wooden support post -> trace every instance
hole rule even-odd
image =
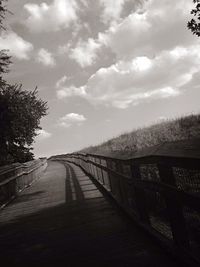
[[[139,165],[133,164],[132,162],[131,167],[131,174],[133,181],[134,195],[136,199],[135,200],[137,208],[140,221],[145,224],[150,224],[149,216],[147,211],[146,198],[145,194],[144,189],[137,186],[134,182],[134,181],[141,180],[141,175]]]
[[[123,180],[123,177],[119,177],[119,189],[121,200],[122,203],[126,206],[128,206],[127,192],[125,192],[124,187],[124,183],[127,182]],[[120,160],[116,163],[117,165],[117,172],[123,175],[123,168],[122,163]]]
[[[111,176],[109,170],[107,170],[107,174],[108,184],[109,189],[112,193],[112,187],[111,180]],[[105,159],[106,163],[106,167],[109,168],[109,159]]]
[[[165,202],[166,200],[167,210],[168,214],[171,225],[174,240],[175,244],[179,247],[189,247],[189,242],[184,216],[183,217],[182,205],[181,201],[178,197],[178,196],[175,191],[169,190],[165,190],[164,194]],[[173,172],[172,166],[169,165],[165,163],[166,164],[162,163],[158,164],[159,174],[162,182],[171,186],[176,187],[176,184]]]
[[[104,177],[102,168],[100,169],[102,180],[102,184],[105,185]],[[100,160],[100,165],[102,165],[102,159],[100,157],[99,162]]]
[[[114,177],[112,172],[110,171],[108,171],[109,180],[111,189],[111,191],[114,197],[116,194],[116,177]],[[112,163],[110,159],[107,159],[107,165],[109,169],[112,169]]]

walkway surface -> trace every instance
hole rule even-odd
[[[80,168],[73,165],[49,161],[45,174],[28,188],[22,192],[20,196],[4,209],[0,213],[0,260],[3,266],[51,266],[80,267],[84,266],[103,267],[117,266],[121,267],[130,266],[141,267],[154,266],[152,267],[178,266],[178,264],[167,255],[135,226],[128,219],[121,216],[116,208],[112,206]]]

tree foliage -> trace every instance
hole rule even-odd
[[[0,89],[0,140],[1,154],[3,157],[0,161],[4,161],[9,162],[16,161],[23,162],[29,160],[33,158],[30,147],[33,142],[36,135],[36,130],[41,128],[39,126],[41,117],[46,115],[47,108],[47,104],[43,100],[39,99],[37,93],[38,93],[36,88],[34,91],[21,90],[21,85],[12,85],[4,84]]]
[[[193,34],[198,35],[196,36],[200,37],[200,0],[193,0],[193,1],[196,5],[196,6],[193,10],[192,8],[191,14],[195,17],[189,21],[187,25],[190,30],[191,30]]]
[[[11,60],[7,50],[1,50],[0,53],[0,165],[8,164],[14,162],[25,162],[33,159],[33,155],[31,146],[37,134],[37,130],[42,128],[38,125],[40,125],[40,119],[47,114],[47,103],[38,97],[38,92],[37,87],[34,91],[22,90],[22,85],[12,85],[8,83],[4,80],[3,75],[4,74],[9,71],[9,67]],[[5,17],[7,11],[5,5],[4,6],[5,1],[0,1],[0,29],[5,30],[2,24],[2,21]]]

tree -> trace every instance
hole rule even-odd
[[[41,129],[40,125],[39,127],[41,117],[46,115],[47,109],[47,103],[42,100],[38,98],[38,93],[37,88],[33,91],[22,90],[21,85],[14,85],[4,84],[0,89],[0,141],[1,153],[0,160],[1,164],[9,163],[18,161],[19,162],[24,162],[33,159],[33,155],[31,152],[31,147],[30,147],[34,140],[34,137],[37,135],[36,130]]]
[[[13,162],[25,162],[33,159],[33,155],[31,146],[37,134],[37,130],[42,128],[38,125],[40,125],[40,119],[47,114],[47,102],[41,100],[38,96],[38,92],[37,87],[34,91],[22,90],[22,85],[13,85],[9,84],[4,80],[3,75],[4,73],[8,72],[10,63],[11,63],[11,58],[8,54],[8,50],[1,50],[0,53],[0,165],[9,164]],[[6,12],[7,12],[6,8],[2,3],[6,1],[0,1],[0,29],[5,30],[2,24],[2,21],[5,17]]]
[[[193,34],[198,35],[196,36],[200,37],[200,0],[193,0],[193,1],[196,5],[195,9],[192,9],[191,14],[197,19],[194,19],[194,18],[189,21],[187,25],[188,29],[190,29],[191,30]]]

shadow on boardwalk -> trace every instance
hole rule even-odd
[[[30,206],[36,199],[40,198],[40,203],[46,195],[46,201],[53,201],[52,196],[48,198],[51,193],[52,188],[43,193],[44,189],[38,190],[43,182],[43,178],[36,182],[29,190],[28,194],[31,198],[23,198],[23,195],[10,206],[10,212],[15,211],[15,206],[20,205],[17,212],[21,214],[13,219],[1,223],[0,231],[1,253],[1,262],[5,266],[67,266],[71,267],[76,266],[92,266],[96,267],[125,266],[135,266],[140,267],[155,266],[169,267],[179,266],[171,259],[149,239],[136,227],[127,219],[120,216],[118,212],[101,194],[88,178],[83,173],[79,168],[66,166],[67,170],[66,174],[60,180],[60,185],[65,192],[62,203],[42,209],[34,211],[30,214],[23,215],[23,207]],[[47,171],[45,184],[51,183],[51,179],[52,171]],[[64,165],[54,162],[49,164],[49,168],[58,168]]]

